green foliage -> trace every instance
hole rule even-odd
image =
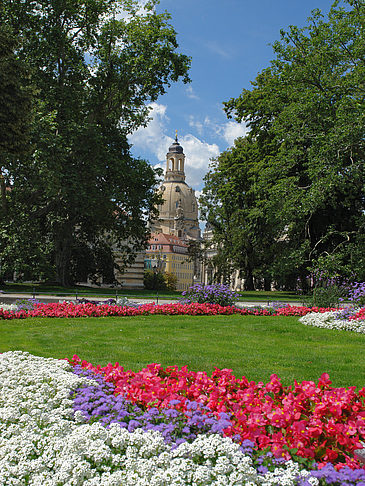
[[[251,279],[250,274],[270,278],[282,287],[293,288],[297,276],[303,279],[311,268],[324,258],[333,265],[337,273],[350,277],[350,271],[360,280],[363,273],[365,215],[364,198],[365,177],[364,150],[365,103],[364,94],[365,65],[364,2],[354,0],[335,3],[326,20],[318,10],[313,12],[307,27],[302,29],[292,26],[281,32],[281,40],[273,44],[276,57],[269,67],[263,70],[254,81],[252,90],[243,90],[240,96],[225,103],[227,115],[247,124],[250,130],[245,139],[236,141],[234,147],[220,156],[206,179],[206,197],[205,206],[208,221],[215,227],[215,239],[233,255],[232,263]]]
[[[254,278],[270,279],[268,267],[273,251],[272,245],[274,244],[273,227],[266,222],[261,201],[265,198],[265,191],[259,191],[257,183],[260,176],[262,158],[272,150],[269,142],[261,145],[250,137],[244,137],[236,140],[233,148],[224,152],[212,163],[211,168],[205,178],[205,186],[200,200],[202,207],[202,216],[206,218],[213,231],[213,244],[217,249],[216,254],[213,258],[213,263],[216,269],[216,281],[222,280],[227,282],[234,268],[238,268],[245,281],[245,290],[254,290]]]
[[[165,272],[164,275],[164,277],[166,285],[166,289],[171,291],[176,290],[178,278],[177,277],[174,273],[170,272]]]
[[[150,290],[167,290],[172,291],[176,290],[177,284],[177,280],[178,280],[176,275],[170,272],[155,271],[151,270],[146,270],[144,273],[144,285],[145,289]]]
[[[187,303],[204,303],[217,304],[223,306],[232,306],[238,300],[239,294],[231,290],[228,285],[220,284],[210,284],[206,285],[196,284],[188,288],[188,290],[182,291],[183,301]]]
[[[32,100],[34,93],[30,84],[30,76],[29,69],[26,64],[17,57],[16,52],[19,47],[19,41],[10,26],[2,22],[0,25],[0,164],[2,168],[4,158],[11,156],[15,157],[29,151],[29,135],[30,125],[32,118]]]
[[[35,114],[31,128],[31,153],[8,157],[1,162],[13,186],[8,198],[9,214],[2,227],[1,249],[9,264],[20,273],[25,275],[25,268],[37,278],[42,272],[40,266],[48,266],[57,281],[64,285],[73,281],[81,274],[93,277],[110,273],[110,259],[115,248],[121,254],[122,266],[133,261],[135,253],[144,247],[148,238],[147,219],[155,216],[154,211],[158,198],[154,191],[158,173],[146,161],[132,158],[126,135],[148,121],[147,104],[157,99],[171,83],[181,78],[188,82],[189,58],[177,52],[176,34],[166,13],[157,14],[153,8],[155,2],[148,2],[145,15],[139,15],[138,2],[113,0],[52,0],[41,6],[33,2],[16,2],[5,0],[2,4],[3,20],[21,41],[16,58],[30,69],[32,84],[36,87]],[[122,18],[117,14],[121,8],[129,15]],[[86,250],[88,257],[80,259]],[[37,254],[41,263],[35,264]]]
[[[145,289],[150,290],[163,290],[167,289],[167,282],[166,284],[165,274],[162,272],[155,272],[151,270],[146,270],[144,273],[144,285]]]
[[[343,298],[347,295],[344,289],[341,285],[333,285],[329,286],[316,286],[313,290],[311,296],[309,300],[309,305],[314,306],[326,308],[339,306],[341,298]]]

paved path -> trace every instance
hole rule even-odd
[[[74,301],[76,300],[76,294],[72,294],[61,296],[56,295],[38,294],[36,293],[35,297],[38,300],[45,303],[65,301],[65,300]],[[19,299],[31,299],[33,295],[20,293],[13,293],[9,294],[2,292],[0,294],[0,303],[4,303],[9,304],[14,302]],[[157,296],[150,296],[152,297],[136,298],[132,297],[128,300],[138,303],[152,303],[165,304],[178,302],[178,299],[165,299],[157,298]],[[250,301],[245,302],[241,301],[237,303],[238,307],[268,306],[268,301],[258,301],[254,302]],[[93,302],[94,301],[107,300],[108,297],[96,297],[84,297]],[[284,305],[288,303],[292,305],[302,305],[302,302],[291,302],[281,301]],[[81,294],[78,298],[84,298]],[[113,298],[112,294],[109,298]]]

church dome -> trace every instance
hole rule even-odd
[[[168,219],[173,220],[176,216],[176,210],[180,205],[183,211],[184,219],[194,221],[198,219],[198,208],[195,191],[184,182],[173,182],[165,181],[160,188],[164,200],[163,204],[158,207],[159,211],[159,217],[162,219]]]
[[[181,145],[176,141],[169,147],[168,153],[177,153],[181,154],[183,153],[183,149]]]
[[[157,221],[152,224],[152,230],[166,234],[174,234],[179,237],[196,239],[200,239],[200,233],[198,217],[198,205],[195,195],[195,191],[186,184],[185,179],[184,165],[185,157],[183,150],[177,139],[177,134],[174,142],[172,143],[166,156],[166,170],[164,180],[158,191],[162,195],[163,203],[158,206],[159,217]]]

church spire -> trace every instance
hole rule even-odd
[[[175,141],[171,145],[166,156],[166,166],[165,181],[179,181],[184,182],[185,180],[184,164],[185,160],[185,156],[183,152],[183,147],[179,144],[177,130],[175,132]]]

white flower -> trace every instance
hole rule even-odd
[[[0,309],[3,309],[5,311],[9,311],[14,312],[18,311],[18,306],[15,304],[10,304],[0,303]]]
[[[4,486],[41,486],[167,486],[204,485],[227,486],[241,485],[254,486],[294,485],[295,474],[299,474],[299,467],[291,462],[265,476],[258,475],[252,464],[250,457],[243,455],[239,448],[230,438],[224,438],[219,435],[199,436],[192,444],[184,443],[172,451],[165,443],[161,434],[156,431],[143,432],[140,428],[132,433],[113,423],[108,430],[98,423],[90,424],[80,422],[81,418],[78,414],[73,414],[70,392],[85,383],[90,384],[90,380],[76,376],[66,361],[36,357],[22,352],[0,353],[0,381],[2,385],[0,396],[0,484]],[[314,481],[313,486],[319,483]]]
[[[365,320],[348,320],[336,319],[337,311],[329,311],[331,312],[319,313],[309,313],[299,319],[304,325],[325,328],[330,329],[345,330],[354,331],[360,333],[365,333]]]

